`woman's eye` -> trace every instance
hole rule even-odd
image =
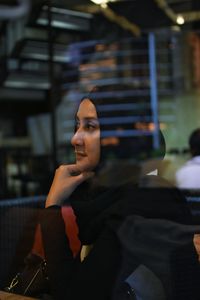
[[[95,129],[96,128],[95,124],[88,123],[87,125],[86,123],[86,128],[92,130],[90,129]]]
[[[93,122],[88,122],[85,124],[85,128],[90,131],[94,131],[98,129],[99,129],[99,123],[95,121],[94,122],[92,121]]]

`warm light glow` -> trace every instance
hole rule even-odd
[[[103,8],[107,8],[108,7],[107,3],[102,3],[101,6]]]
[[[112,145],[114,146],[119,145],[119,138],[115,137],[105,137],[107,138],[102,138],[101,141],[101,145],[104,146]]]
[[[101,6],[106,4],[108,1],[109,0],[91,0],[92,2],[98,5],[102,5]]]
[[[108,7],[108,3],[110,2],[114,2],[117,0],[89,0],[96,4],[101,6],[103,8],[107,8]]]
[[[116,0],[89,0],[98,5],[100,5],[105,8],[107,7],[107,3],[110,2],[116,2]]]
[[[155,129],[155,124],[153,122],[147,123],[142,122],[138,122],[136,123],[135,124],[135,128],[139,130],[145,130],[154,131]],[[167,128],[167,124],[165,123],[160,123],[159,126],[160,129],[163,130]]]
[[[186,22],[185,21],[183,17],[184,16],[178,15],[176,20],[177,24],[182,25]]]

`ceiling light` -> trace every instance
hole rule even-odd
[[[110,1],[108,0],[91,0],[92,2],[98,5],[101,5],[102,7],[108,3]]]
[[[182,25],[186,22],[185,21],[182,15],[178,15],[176,21],[177,24]]]
[[[102,2],[101,7],[105,9],[106,8],[108,7],[107,3],[103,3]]]

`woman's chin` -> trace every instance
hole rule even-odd
[[[79,161],[76,162],[76,163],[81,172],[88,172],[93,170],[94,168],[92,165],[87,162]]]

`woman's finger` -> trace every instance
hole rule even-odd
[[[76,176],[81,174],[81,171],[79,167],[75,164],[70,164],[72,165],[67,165],[67,167],[68,171],[71,176]]]
[[[82,182],[93,177],[95,173],[91,171],[87,171],[89,172],[84,172],[80,174],[78,176],[74,176]]]

